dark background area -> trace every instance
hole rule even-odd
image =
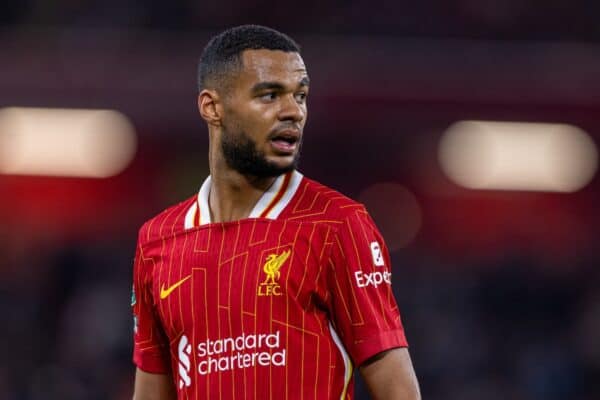
[[[569,123],[586,130],[598,145],[600,132],[600,4],[596,1],[479,0],[402,2],[368,1],[295,2],[257,1],[56,1],[4,1],[0,6],[0,106],[118,109],[132,120],[138,135],[138,155],[122,174],[108,179],[55,178],[0,175],[0,310],[4,318],[0,333],[0,398],[8,400],[67,399],[129,399],[132,392],[130,289],[132,262],[138,226],[165,207],[196,192],[207,173],[207,131],[196,110],[195,70],[198,56],[210,36],[227,27],[244,23],[266,24],[292,35],[302,46],[311,79],[308,122],[300,171],[366,204],[392,249],[394,287],[411,347],[411,352],[424,399],[600,399],[600,350],[596,343],[600,333],[600,184],[598,176],[576,194],[474,190],[461,189],[446,178],[437,162],[437,147],[444,130],[455,121],[468,119]],[[356,398],[368,398],[359,381]]]

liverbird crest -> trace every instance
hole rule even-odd
[[[264,284],[270,283],[271,284],[277,284],[276,279],[279,279],[280,275],[280,269],[284,262],[287,260],[291,253],[289,249],[278,255],[276,254],[271,254],[267,256],[263,269],[266,275],[266,280],[265,278]]]

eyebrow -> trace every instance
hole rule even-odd
[[[304,76],[300,81],[300,86],[309,86],[310,82],[310,80],[308,76]]]
[[[266,81],[268,82],[261,82],[256,84],[251,88],[252,92],[259,92],[265,90],[284,90],[285,86],[282,84],[278,82],[270,82]],[[299,85],[302,86],[309,86],[309,79],[308,77],[304,77],[299,81]]]

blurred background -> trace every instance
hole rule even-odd
[[[196,192],[207,173],[207,131],[196,110],[195,70],[198,56],[210,36],[227,27],[244,23],[263,23],[292,35],[301,45],[311,78],[310,109],[300,169],[303,173],[365,203],[386,238],[392,254],[394,288],[402,313],[424,399],[600,399],[600,269],[600,181],[596,172],[600,134],[600,3],[592,0],[469,0],[404,2],[368,1],[242,1],[42,0],[3,1],[0,6],[0,311],[0,398],[4,400],[73,399],[130,399],[133,379],[130,297],[132,261],[138,227],[162,209]],[[104,110],[89,117],[43,111],[38,108]],[[356,399],[368,398],[359,380]],[[45,161],[49,149],[60,155]],[[505,124],[457,121],[499,121]]]

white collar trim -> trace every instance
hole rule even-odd
[[[300,172],[294,170],[293,172],[286,174],[280,175],[264,193],[255,205],[248,218],[261,218],[276,219],[290,202],[300,186],[303,176]],[[191,205],[186,214],[184,225],[185,229],[189,229],[198,226],[198,221],[200,226],[212,223],[211,222],[210,210],[208,201],[211,185],[211,177],[207,176],[200,189],[195,202]],[[198,219],[198,209],[200,214]]]

